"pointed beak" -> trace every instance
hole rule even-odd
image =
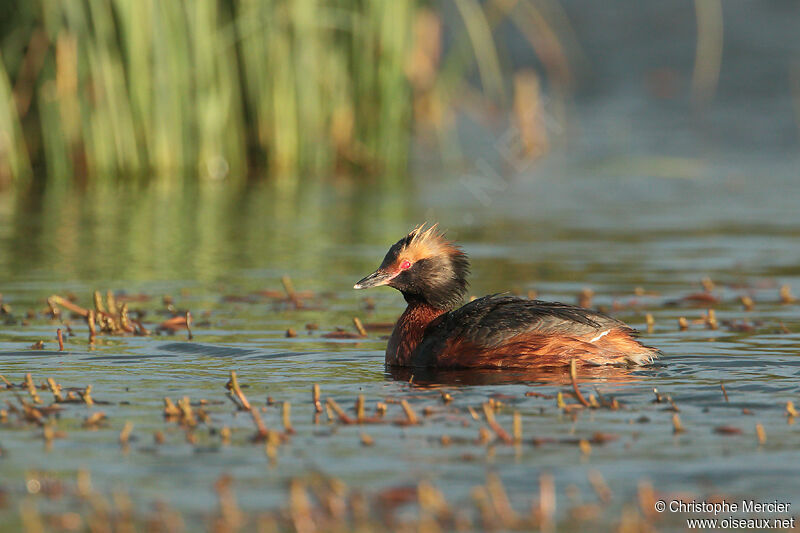
[[[391,281],[396,275],[396,273],[392,273],[380,270],[377,271],[367,276],[356,283],[353,288],[356,289],[363,289],[385,285]]]

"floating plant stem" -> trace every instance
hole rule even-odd
[[[367,337],[367,332],[362,323],[358,317],[353,317],[353,322],[359,334],[363,337]]]
[[[181,411],[174,403],[169,397],[164,397],[164,406],[163,413],[166,418],[175,418],[180,417]]]
[[[124,426],[120,433],[119,437],[119,441],[121,445],[125,446],[128,444],[130,436],[132,432],[134,425],[131,421],[126,421]]]
[[[197,420],[195,416],[188,396],[184,396],[182,399],[178,400],[177,405],[180,412],[181,422],[182,425],[191,428],[197,425]]]
[[[503,442],[507,444],[513,444],[514,440],[496,421],[494,412],[488,402],[483,404],[483,411],[488,425]]]
[[[407,418],[407,424],[414,425],[418,424],[418,418],[416,414],[404,398],[400,403],[403,410]]]
[[[291,278],[287,275],[283,275],[281,278],[281,282],[286,293],[288,301],[289,301],[297,308],[302,307],[302,303],[296,292],[293,284]]]
[[[106,308],[103,304],[102,297],[99,291],[94,291],[93,295],[93,299],[95,310],[98,314],[107,314]]]
[[[60,312],[58,308],[52,300],[53,299],[47,298],[47,302],[49,309],[51,318],[56,319],[60,316]]]
[[[594,490],[601,502],[606,503],[610,502],[612,498],[612,492],[601,473],[597,470],[591,469],[588,474],[588,478]]]
[[[538,514],[540,530],[548,533],[554,531],[553,517],[556,509],[556,501],[555,484],[553,476],[549,474],[542,474],[539,479],[539,489],[540,493],[539,497]]]
[[[364,408],[365,401],[363,395],[358,395],[356,402],[356,416],[359,423],[363,422],[365,418],[365,406]]]
[[[87,317],[89,313],[89,310],[79,306],[67,299],[57,295],[53,295],[48,299],[54,304],[64,308],[70,311],[83,317]]]
[[[101,411],[96,411],[88,416],[85,420],[83,424],[83,428],[97,429],[103,421],[107,420],[107,415]]]
[[[25,384],[29,394],[34,404],[41,404],[42,401],[38,394],[36,387],[33,381],[31,373],[26,373],[25,378]]]
[[[332,409],[338,417],[341,423],[348,424],[353,424],[354,422],[344,411],[338,404],[334,399],[330,397],[326,399],[326,405]]]
[[[89,330],[89,344],[94,344],[96,336],[96,315],[94,310],[90,310],[87,315],[87,323]]]
[[[486,490],[495,512],[504,528],[513,529],[519,519],[510,502],[506,490],[497,474],[492,473],[487,476]]]
[[[706,324],[708,328],[714,330],[718,329],[718,323],[714,309],[708,309],[707,314],[706,320]]]
[[[109,313],[113,315],[119,315],[119,309],[117,308],[116,301],[112,290],[107,290],[106,296],[106,300]]]
[[[282,417],[284,429],[287,434],[291,434],[296,433],[294,429],[291,422],[291,402],[285,401],[282,405]]]
[[[579,448],[581,452],[584,457],[588,457],[591,453],[591,445],[588,440],[584,439],[580,439],[578,445],[579,443]]]
[[[788,285],[783,285],[780,289],[780,299],[783,304],[790,304],[796,302],[797,300],[793,295],[791,291],[791,287]]]
[[[577,301],[579,307],[587,308],[587,309],[592,307],[592,302],[595,292],[595,291],[589,288],[585,288],[580,291],[578,296]]]
[[[229,392],[229,397],[236,403],[240,410],[247,411],[251,411],[251,405],[239,386],[235,370],[231,371],[229,380],[225,385]]]
[[[54,402],[63,402],[63,397],[61,393],[61,387],[51,378],[47,378],[47,383],[50,390],[54,397]]]
[[[128,303],[122,303],[120,310],[119,316],[120,320],[120,325],[121,329],[128,333],[135,333],[135,329],[132,324],[129,317]]]
[[[323,409],[322,410],[322,405],[320,401],[320,389],[319,384],[315,383],[312,387],[312,401],[314,405],[316,413],[321,413]]]
[[[251,407],[249,410],[254,423],[257,429],[257,434],[255,438],[259,440],[266,438],[269,432],[260,415],[257,408]]]
[[[520,413],[518,411],[514,411],[513,415],[512,424],[512,430],[513,438],[514,442],[518,444],[522,442],[523,438],[522,425],[522,421]]]
[[[573,357],[570,362],[570,375],[574,392],[578,400],[582,405],[586,407],[590,407],[591,405],[585,398],[580,391],[577,382],[577,378],[576,361]]]
[[[766,441],[766,434],[763,426],[761,423],[757,423],[756,426],[756,432],[759,445],[764,445]]]
[[[679,415],[676,413],[677,414],[673,414],[672,418],[673,428],[673,433],[677,434],[685,432],[685,430],[681,422]]]
[[[671,395],[666,397],[667,400],[670,405],[671,409],[675,412],[680,412],[680,410],[677,405],[674,401]]]
[[[186,311],[185,315],[185,319],[188,338],[188,340],[192,340],[193,338],[192,329],[191,331],[192,316],[190,312]]]

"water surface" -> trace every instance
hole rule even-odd
[[[558,519],[571,525],[570,508],[598,501],[589,473],[599,471],[614,495],[597,520],[611,527],[636,500],[641,483],[650,482],[658,495],[798,500],[798,426],[786,423],[786,401],[798,401],[800,306],[779,301],[780,285],[800,285],[797,209],[782,195],[770,194],[769,210],[757,198],[790,185],[785,174],[756,180],[744,172],[732,178],[714,169],[695,179],[668,179],[631,175],[595,175],[596,167],[582,163],[539,171],[482,202],[454,176],[450,181],[422,182],[412,191],[393,195],[374,187],[326,187],[291,196],[266,187],[238,193],[219,188],[188,189],[163,195],[156,191],[99,191],[43,197],[38,205],[6,201],[0,214],[0,287],[11,312],[0,330],[0,373],[17,384],[30,372],[37,383],[49,377],[66,388],[92,386],[92,395],[104,405],[66,404],[55,425],[67,435],[46,447],[41,430],[10,415],[0,437],[2,487],[11,503],[1,512],[11,524],[26,493],[25,479],[36,470],[72,483],[79,469],[88,469],[97,491],[125,490],[140,510],[163,500],[181,512],[188,524],[202,524],[217,502],[214,483],[222,474],[231,474],[241,508],[253,512],[284,506],[288,480],[319,472],[369,493],[428,480],[436,484],[452,504],[470,504],[472,488],[496,472],[520,513],[537,497],[541,474],[554,475]],[[418,221],[435,217],[473,258],[472,293],[537,291],[541,298],[573,302],[584,287],[595,291],[594,303],[644,331],[646,313],[652,313],[656,326],[642,338],[665,353],[655,365],[643,369],[602,371],[581,375],[583,392],[617,398],[622,408],[585,410],[568,415],[556,406],[555,393],[569,390],[564,374],[475,373],[425,374],[388,373],[382,365],[386,331],[374,331],[365,339],[325,339],[321,335],[340,327],[350,330],[353,315],[368,323],[393,321],[404,308],[401,296],[388,288],[356,293],[351,284],[378,264],[387,247]],[[161,300],[166,294],[195,317],[192,341],[184,331],[146,337],[102,337],[90,348],[86,324],[64,314],[74,333],[58,353],[54,330],[64,325],[45,316],[45,299],[52,294],[74,294],[81,305],[90,306],[94,289],[149,297],[128,305],[143,312],[150,329],[169,316]],[[376,402],[407,400],[423,421],[418,426],[329,424],[324,413],[316,425],[309,392],[314,383],[349,411],[360,393],[372,413]],[[295,433],[271,465],[263,445],[250,443],[254,424],[224,396],[229,371],[236,371],[252,404],[263,408],[268,427],[281,428],[280,403],[291,402]],[[483,421],[469,415],[492,398],[502,401],[497,421],[510,432],[514,411],[522,416],[524,442],[518,446],[478,442]],[[211,423],[195,429],[196,443],[188,443],[182,429],[161,417],[163,397],[207,400]],[[698,323],[679,331],[677,317],[700,320],[707,306],[692,306],[681,298],[700,291],[703,276],[715,280],[717,331]],[[302,309],[256,294],[266,288],[281,292],[281,276],[289,274],[298,290],[315,292]],[[686,432],[674,435],[671,404],[654,402],[654,388],[673,399]],[[94,432],[81,427],[85,417],[101,409],[109,422]],[[126,451],[117,440],[126,421],[134,422],[133,440]],[[69,500],[51,502],[40,495],[38,506],[58,512]],[[403,419],[401,407],[389,402],[388,419]],[[217,431],[230,427],[232,444],[224,445]],[[750,295],[756,308],[746,312],[738,298]],[[762,424],[768,439],[759,445],[755,424]],[[742,432],[725,436],[714,429],[728,425]],[[589,456],[576,443],[595,438]],[[372,447],[360,444],[362,432],[374,439]],[[16,402],[13,391],[0,391],[4,401]],[[615,436],[606,443],[596,441],[598,432]],[[154,432],[163,432],[165,443],[154,445]],[[442,401],[442,389],[454,397],[448,405]],[[299,336],[287,339],[286,329],[294,328]],[[44,351],[29,347],[44,339]]]

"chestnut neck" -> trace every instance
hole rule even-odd
[[[386,364],[392,366],[409,366],[414,351],[422,340],[426,329],[431,322],[448,311],[444,309],[435,307],[423,301],[408,298],[408,306],[396,323],[386,348],[385,357]]]

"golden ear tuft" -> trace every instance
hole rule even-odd
[[[444,240],[443,235],[438,232],[438,223],[435,223],[426,229],[425,227],[427,223],[423,223],[415,228],[409,235],[412,237],[410,244],[421,245],[431,244],[435,242],[438,243]]]
[[[460,248],[447,240],[442,232],[438,231],[438,224],[434,224],[426,229],[426,224],[422,224],[411,231],[406,238],[404,251],[412,256],[413,260],[417,260],[435,255],[444,254],[453,255],[462,254]]]

